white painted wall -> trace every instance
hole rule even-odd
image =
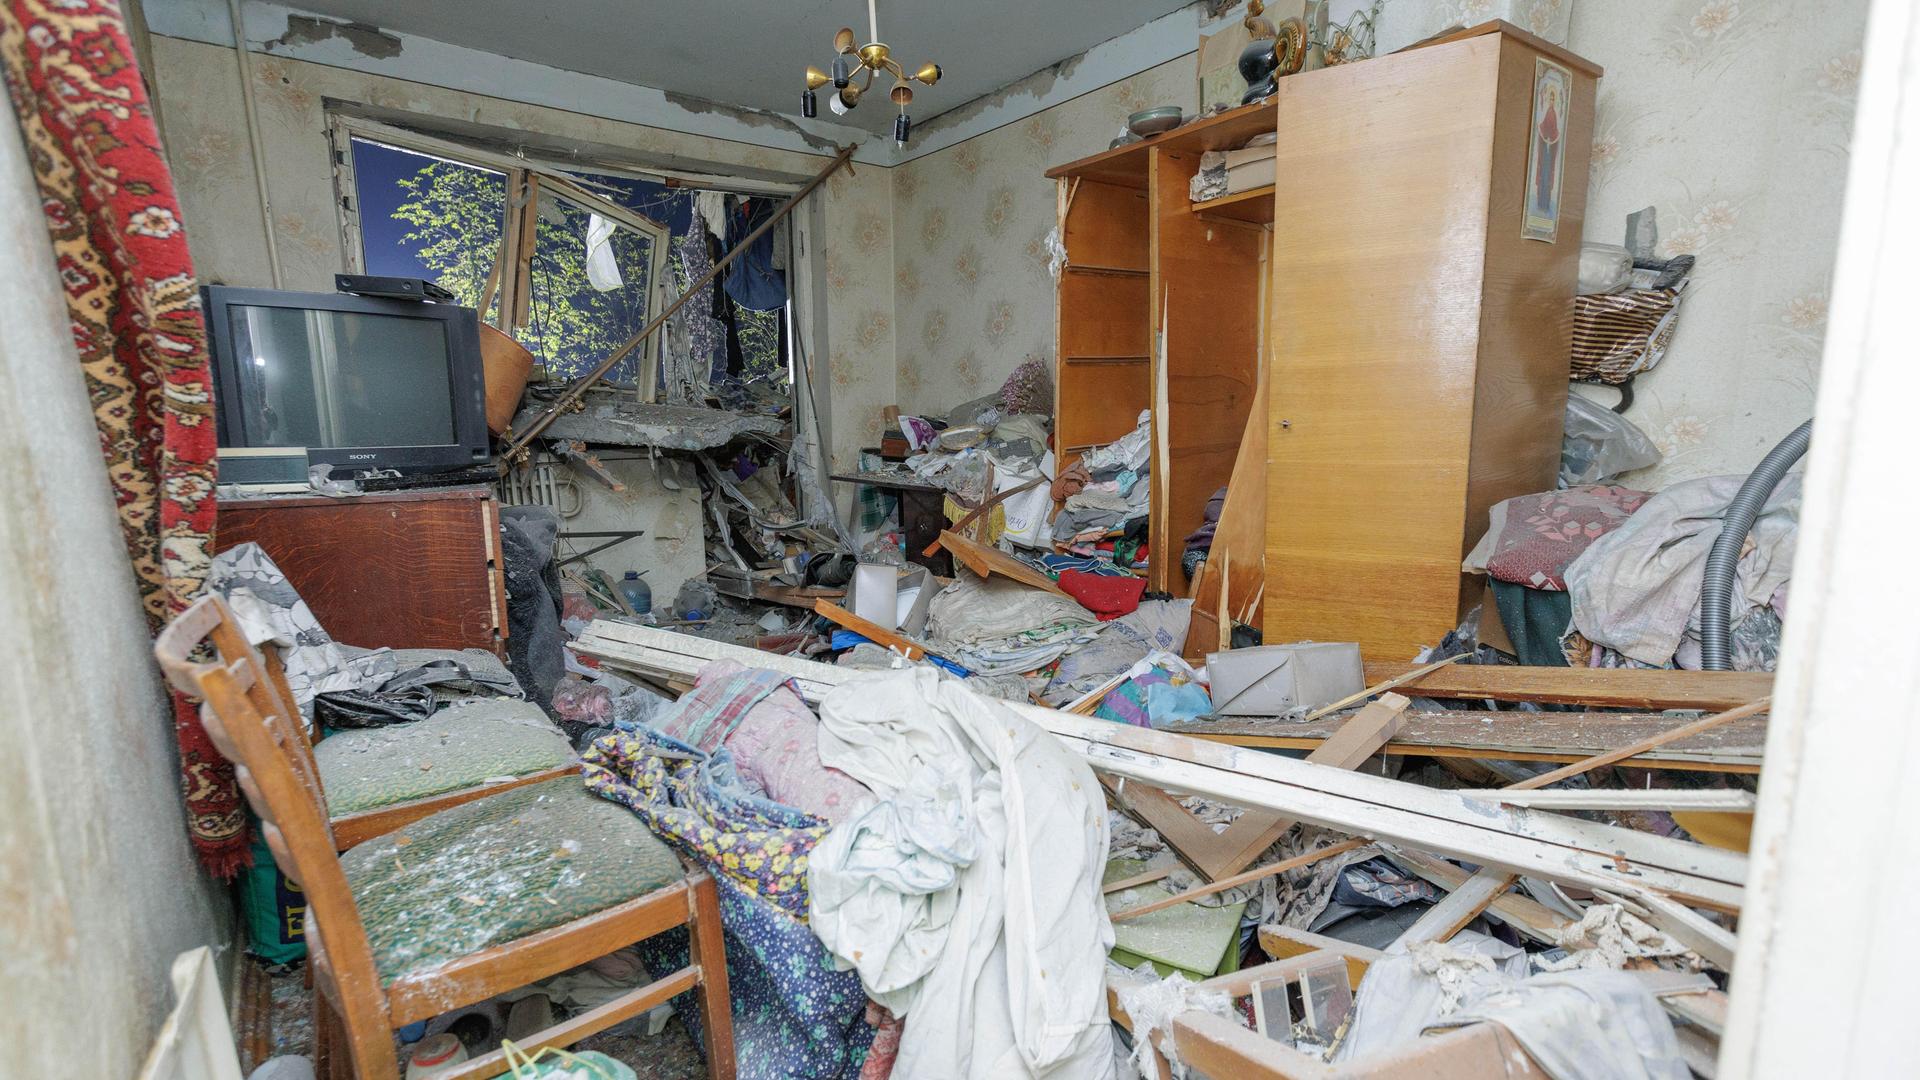
[[[45,223],[12,113],[0,125],[0,288],[7,330],[0,338],[0,566],[0,625],[6,628],[0,656],[0,1076],[132,1077],[171,1004],[168,971],[177,953],[210,943],[229,960],[234,926],[224,890],[199,869],[186,833],[170,703],[163,690],[109,489]]]
[[[1819,587],[1797,588],[1782,650],[1752,846],[1752,858],[1720,1075],[1764,1078],[1913,1076],[1913,980],[1920,967],[1920,939],[1914,932],[1913,899],[1920,889],[1920,626],[1910,615],[1920,603],[1920,580],[1909,569],[1920,510],[1911,500],[1914,403],[1920,402],[1920,371],[1914,364],[1910,309],[1920,275],[1911,253],[1920,242],[1920,208],[1911,195],[1920,185],[1920,12],[1906,0],[1875,0],[1869,28],[1837,271],[1793,577]]]

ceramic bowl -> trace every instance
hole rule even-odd
[[[1179,126],[1183,118],[1180,106],[1164,106],[1149,109],[1134,113],[1128,119],[1128,129],[1144,137],[1158,134]]]

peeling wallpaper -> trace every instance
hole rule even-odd
[[[1600,88],[1586,239],[1619,244],[1627,212],[1657,206],[1664,254],[1695,253],[1699,265],[1671,350],[1661,366],[1635,383],[1638,399],[1629,415],[1667,454],[1664,463],[1627,479],[1650,489],[1693,476],[1748,471],[1777,439],[1810,415],[1823,336],[1866,13],[1866,1],[1736,0],[1388,0],[1381,40],[1390,45],[1412,41],[1452,25],[1505,16],[1533,26],[1607,69]],[[1055,188],[1044,169],[1104,149],[1132,111],[1166,103],[1195,108],[1194,59],[1189,55],[894,169],[896,384],[903,409],[935,412],[993,389],[1028,354],[1052,358],[1054,313],[1043,240],[1055,221]],[[1612,390],[1593,395],[1611,404]]]

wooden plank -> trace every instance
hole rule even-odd
[[[1649,788],[1645,789],[1555,789],[1527,790],[1510,788],[1460,791],[1465,798],[1507,805],[1556,810],[1602,810],[1625,809],[1703,811],[1751,814],[1757,805],[1754,793],[1738,789]]]
[[[1189,746],[1138,738],[1163,734],[1142,729],[1111,731],[1122,726],[1009,704],[1035,719],[1094,768],[1177,790],[1203,791],[1220,800],[1286,813],[1310,824],[1428,850],[1525,875],[1542,876],[1583,887],[1617,891],[1651,888],[1700,907],[1737,913],[1742,903],[1746,859],[1705,846],[1554,815],[1536,815],[1454,800],[1449,792],[1262,755],[1264,762],[1213,754],[1218,751],[1243,752],[1189,740]],[[1471,805],[1477,808],[1463,818],[1454,808]]]
[[[1410,685],[1422,696],[1442,699],[1524,701],[1655,711],[1665,709],[1729,709],[1772,694],[1773,675],[1762,672],[1717,672],[1674,670],[1605,669],[1475,664],[1449,668],[1420,678]],[[1408,673],[1415,665],[1372,661],[1364,666],[1369,684]]]
[[[1631,899],[1647,908],[1649,922],[1722,971],[1732,971],[1735,956],[1736,940],[1733,932],[1680,902],[1648,891],[1636,891],[1631,894]]]
[[[1369,966],[1381,957],[1381,951],[1329,936],[1275,924],[1262,924],[1256,932],[1262,951],[1274,959],[1286,959],[1314,952],[1330,953],[1344,958],[1348,968],[1350,986],[1357,990]]]
[[[1347,719],[1333,735],[1306,757],[1309,762],[1340,769],[1354,769],[1373,755],[1398,731],[1410,701],[1400,695],[1388,693]],[[1219,835],[1218,858],[1205,863],[1206,877],[1214,878],[1233,873],[1259,857],[1295,823],[1287,816],[1250,809]]]
[[[1171,795],[1152,784],[1096,773],[1097,777],[1120,810],[1156,832],[1180,861],[1203,879],[1212,879],[1205,867],[1219,864],[1223,858],[1221,835],[1195,817]]]
[[[1160,881],[1174,872],[1179,867],[1176,861],[1102,886],[1102,895],[1108,895]]]
[[[1571,763],[1662,733],[1673,726],[1673,717],[1641,713],[1563,713],[1465,710],[1409,711],[1398,734],[1381,751],[1393,754]],[[1634,760],[1634,766],[1757,773],[1762,765],[1767,726],[1765,717],[1753,717],[1659,747]],[[1235,717],[1177,723],[1167,730],[1233,745],[1312,750],[1337,730],[1342,717],[1331,717],[1309,723],[1293,723],[1276,719]]]
[[[981,577],[998,575],[1013,581],[1062,596],[1068,596],[1056,583],[1043,572],[999,550],[958,535],[949,530],[940,532],[940,544],[957,559]]]
[[[1520,933],[1538,942],[1551,946],[1559,945],[1559,931],[1572,924],[1565,916],[1519,893],[1503,892],[1493,899],[1487,908]],[[1467,871],[1445,860],[1415,849],[1399,845],[1387,845],[1388,855],[1391,860],[1408,871],[1451,893],[1465,885],[1472,877]]]
[[[1048,179],[1077,178],[1145,189],[1148,181],[1148,153],[1157,146],[1176,149],[1197,155],[1205,151],[1239,148],[1255,135],[1275,130],[1273,100],[1265,101],[1225,111],[1213,117],[1192,121],[1165,133],[1134,143],[1100,152],[1048,170],[1045,174]]]
[[[1685,724],[1619,749],[1596,755],[1552,771],[1535,776],[1510,786],[1510,790],[1524,790],[1540,788],[1603,766],[1626,760],[1659,747],[1768,710],[1771,698],[1762,698],[1754,702]]]
[[[1226,801],[1278,811],[1326,827],[1579,885],[1618,891],[1654,890],[1714,910],[1738,910],[1747,864],[1745,857],[1691,843],[1566,817],[1474,804],[1453,793],[1231,747],[1166,732],[1099,721],[1020,702],[1001,704],[1042,727],[1099,771],[1175,790],[1205,791]],[[578,651],[645,672],[676,671],[691,675],[711,657],[725,657],[795,675],[804,696],[816,702],[834,687],[870,674],[700,639],[662,651],[632,644],[686,636],[629,624],[596,622],[585,636],[594,644]]]
[[[1394,948],[1405,949],[1417,944],[1447,941],[1490,906],[1496,898],[1507,891],[1517,876],[1504,870],[1486,868],[1477,872],[1428,910],[1396,940]]]
[[[1358,692],[1318,708],[1308,713],[1302,722],[1309,722],[1331,714],[1416,680],[1421,676],[1433,672],[1467,658],[1471,654],[1461,653],[1415,668],[1403,676],[1391,677],[1372,684]]]
[[[921,660],[926,654],[925,648],[903,635],[862,618],[822,597],[814,601],[814,610],[839,626],[857,633],[882,646],[901,651],[911,660]]]
[[[1271,223],[1275,220],[1276,210],[1273,184],[1260,187],[1200,202],[1189,202],[1189,213],[1201,218],[1215,218],[1244,223]]]
[[[1119,922],[1135,918],[1176,905],[1193,901],[1228,889],[1300,868],[1365,846],[1366,840],[1352,839],[1313,850],[1292,858],[1257,868],[1174,894],[1109,915],[1112,922]]]

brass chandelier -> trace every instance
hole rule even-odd
[[[896,144],[904,146],[909,138],[911,120],[906,110],[913,98],[912,80],[932,87],[943,74],[938,64],[926,63],[909,77],[900,63],[891,57],[889,47],[879,40],[874,0],[868,0],[870,43],[857,45],[853,29],[844,26],[834,36],[835,57],[829,73],[811,65],[805,75],[806,86],[802,98],[802,116],[816,118],[818,105],[816,91],[830,83],[836,89],[830,104],[837,114],[852,111],[871,87],[876,75],[883,70],[892,74],[896,81],[889,94],[890,100],[899,106],[900,112],[893,125]],[[863,70],[865,79],[855,83]]]

